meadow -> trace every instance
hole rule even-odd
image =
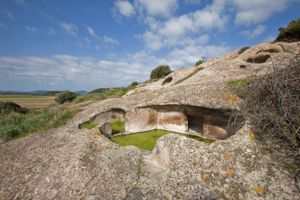
[[[24,107],[31,109],[40,109],[45,108],[54,103],[55,103],[55,96],[45,96],[27,95],[0,95],[0,102],[10,101],[16,103],[21,106]]]

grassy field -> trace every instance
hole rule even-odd
[[[16,103],[23,107],[30,108],[28,109],[34,108],[38,108],[38,109],[47,107],[48,106],[51,104],[55,103],[54,98],[55,100],[55,96],[42,96],[24,95],[0,95],[0,101],[11,101]]]
[[[151,151],[153,149],[158,138],[168,133],[169,133],[169,131],[161,130],[153,130],[151,131],[150,131],[138,133],[122,136],[116,136],[111,138],[112,141],[120,145],[121,146],[133,145],[137,147],[147,151]]]

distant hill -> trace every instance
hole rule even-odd
[[[0,91],[0,95],[36,95],[49,96],[53,96],[57,94],[58,93],[63,92],[61,91],[57,91],[41,90],[36,90],[34,91],[27,91],[29,92],[23,91]],[[79,90],[81,91],[74,91],[74,93],[79,94],[84,94],[88,92],[84,90]]]

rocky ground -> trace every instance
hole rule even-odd
[[[227,139],[217,141],[209,145],[198,141],[174,134],[169,134],[160,138],[152,152],[143,151],[135,147],[120,147],[101,135],[97,134],[95,129],[89,130],[78,128],[80,124],[105,111],[118,108],[126,111],[154,105],[185,105],[222,110],[239,108],[240,99],[228,91],[226,84],[229,80],[245,78],[254,75],[262,75],[276,67],[287,67],[290,61],[300,54],[300,43],[280,43],[270,44],[266,43],[252,47],[241,54],[234,52],[226,56],[208,61],[200,66],[204,68],[187,79],[177,84],[176,82],[192,72],[193,68],[182,69],[174,72],[164,79],[138,88],[121,98],[101,101],[89,105],[80,112],[65,126],[45,132],[33,134],[27,137],[0,144],[0,199],[299,199],[300,194],[295,185],[292,175],[286,172],[277,162],[271,151],[266,151],[256,139],[249,126],[245,125],[236,133]],[[171,76],[171,81],[164,83]]]

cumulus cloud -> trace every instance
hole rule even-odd
[[[40,86],[40,81],[44,81],[43,88],[60,89],[71,89],[75,90],[82,89],[90,90],[99,87],[109,87],[126,85],[133,81],[142,81],[147,80],[152,69],[161,64],[168,64],[174,69],[184,66],[191,65],[202,57],[211,57],[226,53],[230,49],[225,46],[201,45],[193,45],[180,48],[176,48],[162,57],[157,57],[146,51],[141,51],[131,54],[127,54],[114,59],[97,59],[89,57],[79,57],[68,55],[55,55],[47,57],[34,57],[30,56],[24,57],[8,57],[0,56],[0,80],[4,80],[4,83],[14,83],[14,89],[23,89],[27,87],[33,89],[32,85]],[[7,89],[10,89],[11,85],[1,85]]]
[[[146,47],[148,47],[148,48],[153,50],[157,50],[163,47],[163,45],[162,38],[160,36],[153,33],[149,31],[146,31],[144,34],[140,35],[140,37],[145,43]]]
[[[78,27],[74,24],[65,22],[61,22],[60,27],[61,25],[61,28],[67,32],[72,35],[77,35]]]
[[[141,39],[145,42],[146,47],[153,50],[158,50],[164,47],[173,46],[181,46],[186,45],[186,41],[195,45],[204,43],[199,40],[199,36],[207,34],[202,34],[209,31],[213,29],[223,29],[227,21],[227,16],[221,13],[225,7],[225,0],[216,0],[211,4],[202,9],[197,10],[193,12],[174,17],[169,18],[165,20],[158,20],[153,17],[146,17],[144,21],[147,26],[148,26],[149,30],[146,30],[143,34],[139,35]]]
[[[235,18],[235,23],[238,24],[256,24],[264,21],[268,19],[273,13],[278,12],[284,10],[287,6],[287,4],[292,1],[290,0],[278,0],[274,1],[262,0],[254,0],[250,1],[246,0],[234,0],[233,2],[234,4],[237,8],[237,10]]]
[[[117,9],[120,14],[126,17],[129,17],[136,13],[135,12],[133,5],[129,2],[125,0],[118,0],[116,1],[115,1],[114,5],[116,9]]]
[[[240,32],[244,35],[245,35],[249,38],[254,38],[260,35],[266,30],[266,26],[262,25],[258,25],[252,30],[247,30]]]
[[[138,0],[138,4],[140,7],[142,9],[146,11],[148,15],[157,16],[162,16],[167,17],[171,16],[178,6],[178,4],[177,0]]]

